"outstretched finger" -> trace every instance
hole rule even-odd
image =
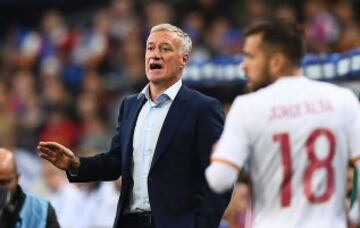
[[[59,150],[67,148],[62,145],[56,142],[41,142],[40,141],[39,146],[46,147],[52,150]]]
[[[70,159],[72,159],[74,158],[74,154],[71,150],[64,146],[58,143],[54,142],[40,142],[37,147],[39,151],[43,151],[45,153],[52,153],[51,155],[53,156],[60,155],[60,154]]]
[[[56,156],[56,152],[55,151],[43,146],[38,146],[37,149],[39,152],[44,153],[50,156]]]
[[[48,155],[48,154],[43,153],[39,153],[39,157],[43,158],[43,159],[47,160],[52,163],[53,163],[54,159],[53,157]]]

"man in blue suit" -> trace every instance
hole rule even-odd
[[[214,194],[210,191],[205,179],[204,171],[208,164],[211,148],[222,132],[224,116],[222,107],[218,101],[188,88],[182,84],[181,77],[183,69],[188,62],[192,46],[190,37],[180,29],[170,24],[160,24],[152,28],[146,44],[145,69],[149,84],[138,94],[127,97],[122,103],[119,113],[117,130],[112,140],[110,151],[92,157],[78,158],[67,148],[55,142],[40,142],[38,146],[39,156],[49,161],[59,168],[65,170],[71,182],[104,181],[114,180],[122,176],[122,187],[114,227],[137,228],[146,228],[150,227],[163,228],[213,228],[217,227],[230,198],[229,194],[219,195]]]

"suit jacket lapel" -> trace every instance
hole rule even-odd
[[[187,103],[189,96],[188,89],[184,86],[182,86],[174,100],[171,106],[165,119],[159,135],[158,141],[156,147],[152,161],[151,169],[164,151],[165,151],[166,147],[174,135],[182,119],[188,108]]]
[[[134,130],[137,120],[137,118],[142,107],[146,101],[145,97],[141,96],[140,98],[136,99],[134,103],[134,107],[129,107],[129,113],[127,121],[128,121],[129,125],[129,129],[125,138],[127,139],[126,144],[126,153],[124,153],[123,162],[124,171],[127,172],[131,169],[127,168],[132,164],[133,140]]]

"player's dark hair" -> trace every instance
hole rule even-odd
[[[303,57],[305,53],[305,47],[303,39],[302,32],[297,25],[287,22],[276,20],[272,20],[270,21],[260,21],[249,26],[245,31],[245,37],[257,34],[261,34],[263,43],[266,48],[271,51],[278,51],[285,55],[291,63],[295,66],[300,66]]]

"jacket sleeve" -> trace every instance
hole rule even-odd
[[[205,179],[205,168],[209,165],[211,152],[213,146],[220,137],[223,129],[224,121],[224,113],[223,108],[219,101],[212,99],[202,107],[199,119],[198,136],[198,154],[202,172],[203,174],[202,183],[205,194],[205,198],[204,203],[196,218],[197,227],[218,227],[222,216],[230,200],[232,190],[223,194],[216,194],[211,191]]]
[[[79,182],[102,181],[109,181],[118,179],[121,174],[121,167],[122,139],[121,124],[123,119],[125,102],[127,100],[124,100],[121,105],[119,113],[118,121],[118,125],[116,129],[116,132],[112,139],[110,149],[107,153],[103,153],[90,157],[80,157],[80,166],[76,174],[70,174],[67,170],[67,176],[70,182]]]

